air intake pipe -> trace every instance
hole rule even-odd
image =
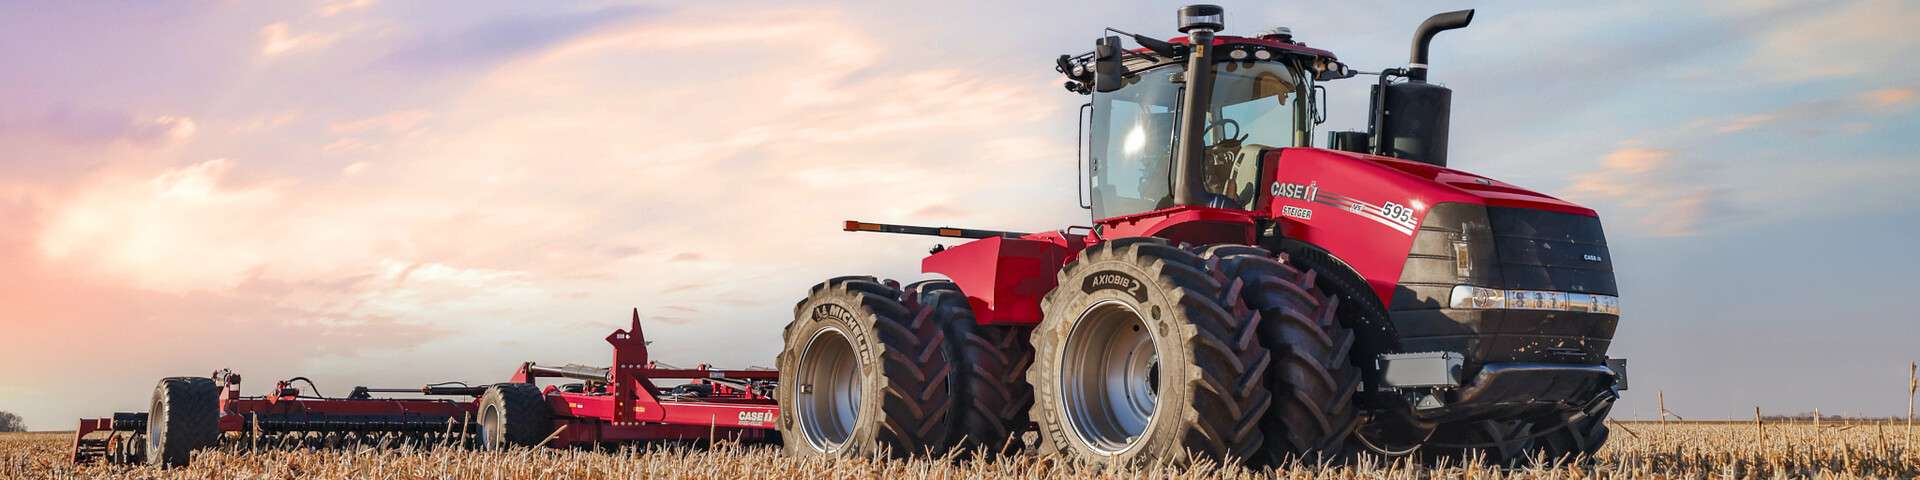
[[[1443,167],[1447,165],[1447,148],[1450,125],[1451,89],[1426,82],[1430,43],[1439,32],[1465,27],[1471,22],[1474,10],[1463,10],[1433,15],[1415,30],[1408,68],[1400,71],[1391,70],[1381,76],[1381,83],[1373,87],[1372,143],[1376,154],[1427,163]],[[1396,73],[1406,78],[1404,82],[1390,83],[1388,77]]]
[[[1222,7],[1213,5],[1189,5],[1178,10],[1179,31],[1188,35],[1190,50],[1184,81],[1184,96],[1182,100],[1182,114],[1171,180],[1174,205],[1212,206],[1214,195],[1207,191],[1204,179],[1206,156],[1205,121],[1211,100],[1214,82],[1213,47],[1214,33],[1224,28]]]

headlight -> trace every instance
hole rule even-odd
[[[1540,310],[1579,312],[1619,315],[1618,296],[1578,293],[1528,290],[1506,290],[1463,285],[1453,287],[1449,304],[1452,309],[1485,309]]]

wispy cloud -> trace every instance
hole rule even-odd
[[[294,34],[287,22],[275,22],[262,27],[259,32],[260,41],[259,54],[265,57],[275,57],[302,51],[324,48],[339,39],[339,35],[335,34],[313,33]]]
[[[61,142],[98,145],[123,142],[144,145],[162,144],[187,140],[198,132],[198,123],[191,117],[175,115],[137,115],[124,112],[57,106],[38,111],[22,108],[0,111],[0,137],[39,137]]]
[[[371,117],[333,123],[329,125],[329,131],[338,134],[351,134],[372,131],[381,131],[387,133],[406,133],[415,129],[434,117],[432,112],[422,109],[410,109],[391,112]]]
[[[330,17],[351,11],[367,8],[375,4],[375,0],[334,0],[324,4],[319,8],[318,13],[323,17]]]
[[[1808,133],[1828,133],[1838,124],[1845,132],[1848,125],[1863,124],[1907,111],[1916,101],[1916,90],[1910,87],[1888,87],[1845,95],[1799,102],[1772,111],[1744,114],[1721,119],[1708,119],[1703,122],[1711,125],[1714,133],[1729,134],[1785,124],[1794,126]]]
[[[1772,8],[1772,10],[1792,10],[1789,20],[1779,27],[1763,31],[1753,44],[1746,65],[1750,75],[1779,82],[1798,82],[1818,79],[1859,77],[1905,69],[1902,65],[1909,53],[1920,47],[1920,37],[1912,34],[1913,25],[1920,25],[1920,4],[1901,0],[1866,0],[1827,4]]]
[[[1634,145],[1625,145],[1602,157],[1600,169],[1575,175],[1562,193],[1568,198],[1580,201],[1601,202],[1618,207],[1610,222],[1629,222],[1633,233],[1655,237],[1697,236],[1707,223],[1709,210],[1722,202],[1713,187],[1684,181],[1688,177],[1673,160],[1673,151]]]
[[[1864,93],[1859,96],[1868,105],[1877,110],[1893,110],[1908,107],[1915,102],[1917,96],[1915,88],[1901,87],[1874,90]]]
[[[651,8],[624,6],[585,11],[535,16],[521,16],[493,21],[451,32],[430,32],[388,55],[385,64],[403,70],[434,70],[491,64],[535,52],[594,30],[660,12]]]

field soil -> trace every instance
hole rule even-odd
[[[294,451],[233,447],[196,454],[191,467],[174,469],[104,465],[73,466],[68,460],[71,433],[0,434],[0,478],[225,478],[320,479],[333,478],[426,479],[443,478],[544,479],[683,478],[691,479],[780,478],[992,479],[1139,478],[1227,479],[1250,478],[1560,478],[1920,478],[1920,431],[1909,433],[1903,424],[1870,423],[1778,424],[1673,422],[1669,423],[1614,423],[1612,439],[1592,467],[1504,469],[1456,466],[1424,467],[1374,460],[1341,467],[1302,465],[1259,471],[1203,465],[1187,468],[1151,467],[1122,470],[1078,465],[1027,456],[1014,456],[987,463],[934,458],[908,461],[795,459],[769,446],[718,446],[710,448],[660,445],[606,451],[541,449],[500,452],[478,452],[449,448],[376,448]]]

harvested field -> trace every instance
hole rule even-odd
[[[994,462],[833,460],[797,460],[765,446],[723,446],[711,450],[668,446],[607,452],[546,450],[488,453],[449,449],[392,449],[248,452],[237,448],[198,454],[192,467],[172,470],[104,465],[72,466],[67,461],[68,433],[0,434],[0,478],[460,478],[523,479],[688,478],[1008,478],[1056,480],[1063,478],[1714,478],[1912,478],[1920,475],[1920,461],[1904,424],[1768,424],[1762,429],[1749,422],[1678,422],[1666,423],[1615,423],[1613,438],[1592,468],[1525,469],[1504,471],[1485,467],[1417,467],[1376,462],[1346,467],[1301,466],[1262,472],[1210,467],[1118,470],[1066,465],[1027,456]]]

